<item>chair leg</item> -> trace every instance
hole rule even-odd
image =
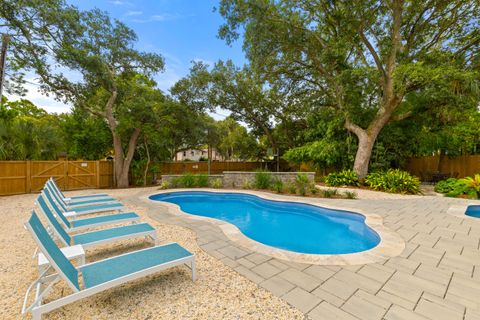
[[[192,277],[192,281],[196,281],[197,277],[196,268],[195,259],[192,259],[192,261],[190,265],[191,267]]]
[[[34,310],[32,310],[32,320],[41,320],[42,316],[41,312]]]

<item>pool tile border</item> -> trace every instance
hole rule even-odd
[[[382,217],[376,214],[368,213],[356,208],[334,206],[320,202],[318,198],[310,198],[272,194],[259,191],[246,190],[198,188],[192,189],[181,189],[158,190],[143,197],[146,201],[157,202],[148,198],[156,194],[186,191],[205,191],[221,193],[240,193],[252,195],[265,199],[286,202],[290,202],[305,203],[330,209],[349,211],[365,216],[365,223],[375,231],[381,239],[379,244],[372,249],[357,253],[345,254],[304,254],[276,248],[261,243],[251,239],[246,236],[235,226],[226,222],[212,218],[196,216],[183,212],[178,205],[166,202],[161,202],[171,214],[192,220],[199,221],[207,221],[219,227],[223,232],[227,238],[243,247],[268,256],[291,262],[321,265],[361,265],[371,263],[383,262],[390,258],[400,255],[405,248],[405,241],[401,238],[399,234],[384,226]],[[311,201],[314,199],[318,201]]]

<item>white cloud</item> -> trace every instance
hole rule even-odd
[[[128,1],[117,0],[113,0],[108,2],[114,5],[121,6],[130,6],[134,5],[132,3]]]
[[[193,16],[191,15],[186,15],[165,13],[166,14],[159,14],[151,15],[150,17],[142,19],[133,19],[130,21],[134,22],[139,23],[160,22],[177,20]]]
[[[12,100],[25,99],[29,100],[37,106],[44,109],[50,113],[63,113],[71,111],[71,106],[55,99],[53,95],[48,96],[43,93],[39,91],[39,87],[35,84],[35,79],[25,79],[29,82],[24,85],[27,90],[26,96],[22,97],[15,95],[7,95],[7,99]]]
[[[126,17],[131,16],[139,16],[143,14],[143,12],[141,11],[129,11],[126,13],[125,14]]]

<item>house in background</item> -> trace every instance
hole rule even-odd
[[[174,161],[189,161],[187,160],[194,161],[207,160],[208,158],[208,148],[200,148],[198,149],[190,149],[182,151],[177,152]],[[212,148],[212,161],[224,161],[224,157],[223,157],[219,154],[215,148]]]

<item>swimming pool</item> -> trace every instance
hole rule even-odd
[[[467,211],[466,209],[465,213],[468,217],[469,216],[477,218],[480,218],[480,205],[470,205],[467,207]]]
[[[199,191],[180,191],[178,192],[163,193],[150,196],[151,200],[168,202],[178,205],[182,211],[193,215],[219,219],[233,224],[247,237],[266,245],[299,253],[314,254],[344,254],[362,252],[373,248],[380,243],[380,238],[376,232],[365,224],[365,219],[363,215],[351,212],[330,209],[302,203],[268,200],[252,195],[240,193],[226,193]]]

